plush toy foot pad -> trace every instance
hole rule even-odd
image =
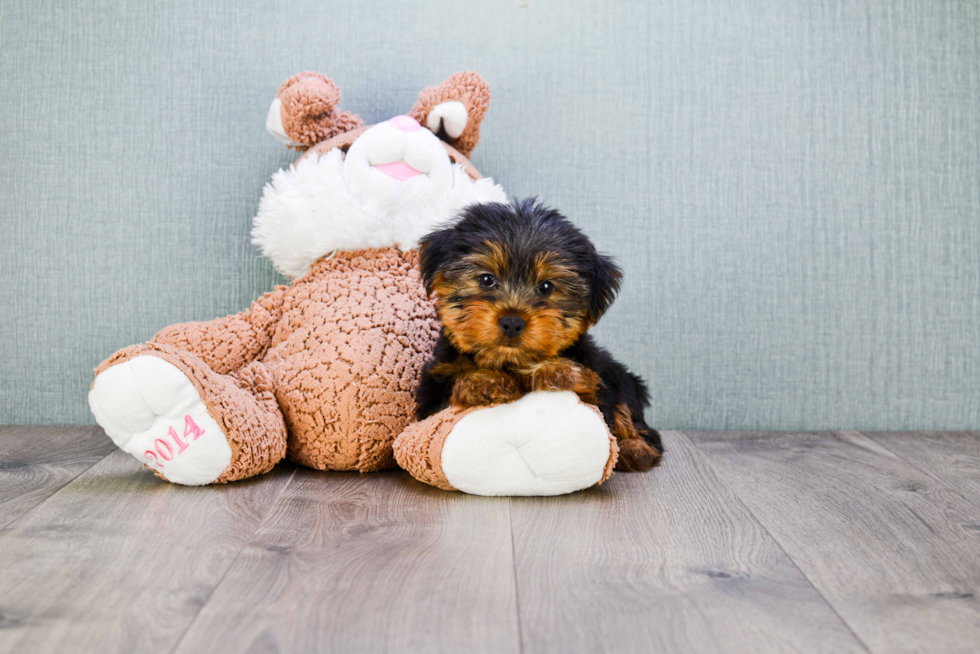
[[[572,392],[535,392],[513,402],[467,413],[455,426],[446,438],[441,454],[442,473],[454,488],[472,494],[494,496],[545,496],[565,494],[592,486],[608,477],[616,446],[601,416],[595,408],[584,404]]]
[[[213,483],[229,465],[232,453],[226,436],[205,405],[197,389],[181,370],[157,356],[146,355],[134,357],[98,373],[89,395],[90,407],[98,422],[118,447],[150,467],[169,481],[185,485],[201,485]]]

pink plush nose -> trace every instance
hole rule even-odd
[[[400,115],[391,119],[390,122],[401,131],[409,132],[421,129],[421,125],[416,120],[409,116],[405,115]]]

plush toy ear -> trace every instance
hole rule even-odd
[[[444,229],[430,233],[421,239],[419,243],[420,269],[427,293],[431,295],[439,273],[447,259],[454,249],[455,233],[453,229]]]
[[[422,91],[410,114],[414,118],[422,125],[427,127],[465,156],[469,158],[479,139],[479,128],[490,102],[490,86],[476,73],[467,71],[454,74],[437,86],[428,87]]]
[[[591,273],[589,302],[588,304],[589,318],[594,325],[612,304],[620,290],[623,273],[610,257],[602,255],[593,249],[589,256]]]
[[[290,78],[280,87],[270,109],[267,120],[267,128],[276,138],[297,149],[304,149],[340,134],[363,126],[363,122],[359,116],[335,109],[341,94],[334,82],[320,73],[304,72]]]

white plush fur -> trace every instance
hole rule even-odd
[[[602,418],[570,392],[533,392],[514,402],[473,412],[461,419],[446,439],[441,456],[442,469],[448,481],[456,488],[466,493],[490,496],[545,496],[565,494],[590,487],[601,479],[610,454],[610,434]]]
[[[283,274],[295,278],[306,274],[315,260],[334,251],[385,247],[416,248],[420,238],[437,227],[450,223],[460,209],[470,204],[507,201],[504,191],[489,178],[473,181],[459,164],[452,164],[437,138],[426,129],[403,133],[385,122],[366,131],[352,146],[347,157],[337,148],[319,157],[314,152],[287,169],[278,171],[264,190],[252,232],[253,241]],[[400,159],[425,173],[400,183],[373,169],[373,165]]]

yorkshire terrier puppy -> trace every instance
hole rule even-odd
[[[645,383],[615,359],[586,333],[607,310],[619,290],[622,273],[612,260],[599,254],[589,239],[559,213],[529,199],[508,205],[496,203],[469,206],[454,226],[427,235],[420,243],[421,272],[428,291],[434,298],[442,329],[431,360],[427,363],[416,391],[418,420],[452,405],[463,407],[510,402],[532,391],[573,391],[585,402],[597,406],[618,442],[620,451],[616,470],[645,471],[657,463],[663,451],[660,435],[644,423],[643,411],[650,401]]]

